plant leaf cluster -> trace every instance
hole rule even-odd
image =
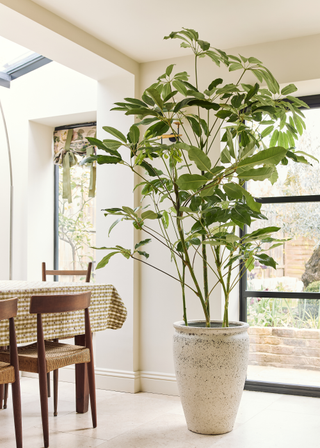
[[[117,218],[110,227],[110,231],[121,221],[131,221],[135,228],[148,236],[130,250],[119,246],[104,248],[112,251],[98,264],[98,268],[106,265],[112,256],[118,254],[145,262],[150,255],[140,248],[154,239],[166,246],[177,269],[176,279],[182,286],[183,316],[187,325],[185,289],[191,289],[201,302],[207,325],[210,321],[210,298],[216,286],[221,285],[225,296],[225,309],[223,325],[228,326],[228,314],[229,296],[246,269],[251,270],[255,262],[276,268],[276,262],[266,252],[265,246],[274,246],[284,242],[274,235],[280,228],[270,226],[249,232],[240,238],[238,229],[249,228],[253,222],[267,219],[260,211],[261,205],[245,188],[246,180],[276,182],[278,164],[286,165],[290,159],[297,163],[308,163],[307,155],[295,154],[295,142],[305,127],[300,106],[307,106],[300,100],[290,95],[297,90],[292,83],[282,89],[269,70],[257,58],[229,55],[200,39],[198,33],[190,29],[183,29],[164,38],[181,40],[181,47],[192,49],[195,62],[195,78],[192,82],[187,72],[175,72],[175,65],[169,65],[157,81],[145,90],[140,99],[128,98],[116,103],[113,109],[136,118],[127,135],[110,126],[103,128],[112,138],[101,140],[90,138],[89,142],[99,148],[100,154],[90,157],[88,161],[96,160],[98,164],[121,164],[139,176],[143,206],[132,209],[128,207],[105,209],[105,216],[113,215]],[[199,58],[209,58],[217,67],[224,66],[237,77],[234,83],[224,83],[223,78],[214,78],[203,92],[199,88]],[[215,139],[222,143],[221,157],[214,162],[212,149]],[[247,73],[254,75],[258,81],[253,84],[244,83]],[[202,278],[196,277],[195,268],[198,259],[202,265]],[[130,155],[129,163],[121,154],[126,150]],[[266,145],[264,138],[270,135],[270,145]],[[209,276],[215,279],[212,286],[209,281]]]

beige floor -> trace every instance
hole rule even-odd
[[[299,369],[281,368],[269,366],[257,366],[249,365],[247,373],[247,379],[255,381],[255,380],[267,382],[283,383],[287,384],[296,385],[309,386],[320,387],[320,371],[318,370]]]
[[[58,417],[50,417],[50,448],[87,448],[91,447],[110,448],[232,448],[315,448],[320,446],[320,399],[251,392],[245,391],[242,400],[235,427],[231,433],[220,436],[205,436],[192,433],[187,430],[181,406],[178,397],[146,393],[132,394],[112,392],[98,390],[98,428],[91,429],[90,413],[80,415],[74,412],[74,396],[73,385],[66,383],[60,383],[60,411]],[[43,447],[39,404],[37,379],[22,378],[23,429],[24,448],[32,448]],[[15,443],[10,401],[9,409],[0,411],[0,448],[15,448]]]

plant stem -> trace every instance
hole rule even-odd
[[[137,258],[132,255],[131,254],[131,258],[144,264],[145,264],[162,273],[177,281],[181,284],[181,279],[178,279],[172,275],[149,263],[141,259]],[[188,284],[184,283],[185,286],[187,287],[196,294],[198,295],[196,290],[195,290],[190,286]]]

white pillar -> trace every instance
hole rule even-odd
[[[97,282],[109,283],[115,286],[127,308],[128,316],[121,330],[109,330],[96,334],[96,369],[97,387],[132,392],[140,391],[139,360],[139,296],[138,292],[139,278],[132,260],[128,260],[120,255],[115,255],[106,267],[96,271]],[[105,208],[127,206],[134,208],[134,200],[133,189],[134,185],[133,174],[122,165],[102,165],[97,167],[97,247],[105,246],[109,247],[117,244],[132,250],[134,243],[134,230],[132,224],[128,222],[122,222],[114,228],[109,238],[108,236],[108,228],[115,218],[106,218],[101,210]],[[126,117],[122,112],[110,112],[114,102],[123,100],[124,97],[135,97],[135,78],[132,74],[122,71],[119,75],[104,79],[98,83],[97,126],[97,135],[99,139],[114,138],[102,130],[102,126],[112,126],[118,129],[126,135],[133,121],[133,116]],[[97,251],[97,262],[106,255],[108,251]],[[129,159],[126,151],[120,149],[124,158]]]

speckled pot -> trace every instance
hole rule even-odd
[[[221,434],[230,432],[233,428],[240,402],[246,376],[249,348],[249,338],[247,332],[249,324],[241,322],[229,322],[229,328],[222,328],[221,321],[211,321],[211,328],[206,328],[204,321],[189,321],[189,326],[185,326],[182,321],[174,324],[175,331],[174,338],[174,356],[176,376],[181,400],[189,430],[201,434]]]

